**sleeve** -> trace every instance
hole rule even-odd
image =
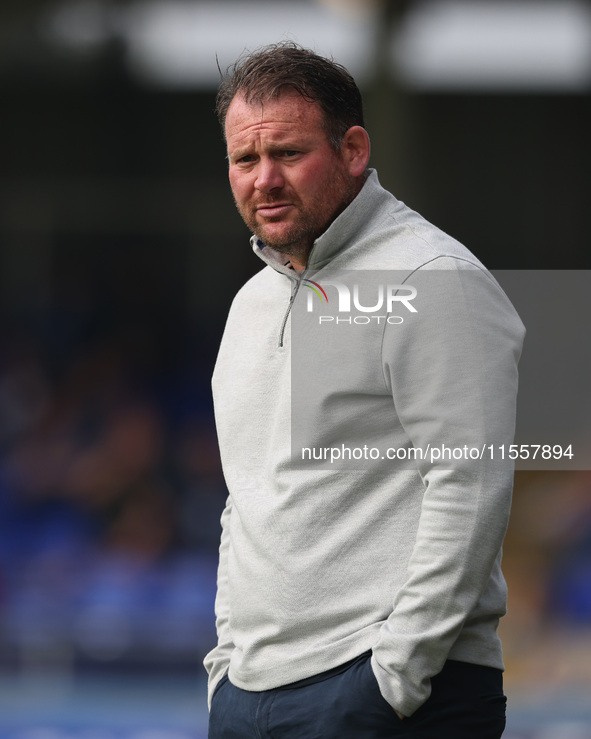
[[[208,673],[208,705],[210,708],[213,693],[217,684],[228,670],[231,654],[234,648],[230,632],[229,624],[228,563],[228,552],[230,544],[230,534],[229,529],[232,506],[229,495],[221,519],[222,530],[219,554],[219,560],[217,580],[217,592],[215,602],[216,628],[218,639],[217,645],[205,656],[204,665]]]
[[[413,447],[437,452],[425,455],[418,465],[424,488],[418,529],[404,584],[396,594],[391,615],[382,626],[371,662],[383,696],[400,712],[409,717],[430,695],[430,677],[440,672],[457,637],[480,600],[498,562],[508,520],[513,484],[513,464],[493,454],[499,445],[513,443],[517,386],[517,366],[525,330],[511,303],[490,274],[467,262],[446,257],[437,264],[438,269],[419,269],[407,281],[417,289],[417,318],[406,326],[386,326],[383,347],[383,371],[403,427]],[[453,458],[453,449],[464,449],[461,460]]]

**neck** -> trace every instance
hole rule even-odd
[[[297,272],[301,272],[305,271],[306,267],[306,263],[301,263],[297,258],[291,257],[290,258],[290,263],[293,269]]]

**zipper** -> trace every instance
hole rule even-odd
[[[284,337],[286,325],[294,302],[300,287],[305,271],[297,278],[293,278],[295,283],[293,291],[282,322],[279,335],[279,348],[283,348],[284,342]]]

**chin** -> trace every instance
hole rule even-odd
[[[289,234],[271,232],[259,229],[257,235],[267,245],[280,251],[282,251],[289,248],[293,241],[289,238]]]

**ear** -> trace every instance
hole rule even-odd
[[[346,131],[342,140],[341,151],[350,174],[354,177],[360,177],[365,171],[369,162],[370,152],[370,142],[368,133],[362,126],[353,126]]]

